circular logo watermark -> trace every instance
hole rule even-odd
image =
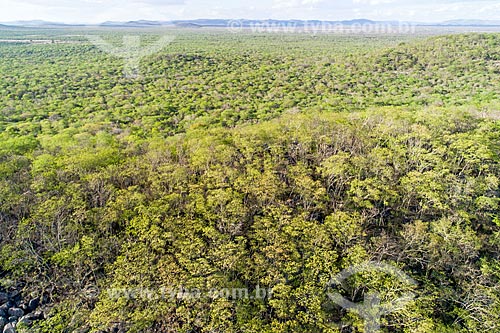
[[[235,33],[240,33],[243,27],[243,22],[240,20],[230,20],[227,24],[227,28],[230,32]]]

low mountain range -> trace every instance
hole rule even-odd
[[[439,23],[417,22],[387,21],[375,21],[367,19],[358,19],[338,21],[304,20],[276,20],[272,19],[262,20],[255,20],[243,19],[239,20],[223,19],[196,19],[192,20],[181,20],[163,21],[139,20],[123,22],[117,21],[108,21],[96,25],[105,27],[165,27],[163,26],[194,28],[203,27],[224,27],[232,25],[237,25],[240,27],[251,27],[257,25],[289,25],[300,26],[324,24],[341,25],[349,26],[356,25],[379,25],[381,24],[388,25],[410,24],[420,26],[500,26],[500,20],[468,20],[464,19],[444,21]],[[1,22],[0,27],[7,27],[11,26],[20,27],[57,27],[80,26],[97,26],[94,24],[73,24],[54,22],[49,22],[41,20],[32,20],[28,21]]]

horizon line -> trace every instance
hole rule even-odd
[[[297,18],[283,19],[265,18],[267,19],[244,18],[203,18],[181,19],[168,19],[164,20],[144,19],[122,20],[107,20],[93,23],[91,22],[75,22],[53,21],[41,19],[29,19],[5,21],[0,21],[0,24],[8,25],[11,24],[22,26],[22,22],[27,24],[31,23],[65,25],[82,25],[91,26],[102,25],[106,23],[132,23],[143,22],[168,23],[198,21],[259,21],[263,22],[268,21],[275,21],[284,22],[288,21],[309,22],[313,21],[328,22],[336,22],[340,23],[344,22],[361,21],[368,21],[376,23],[387,23],[391,22],[421,24],[440,24],[463,21],[464,23],[469,22],[469,23],[474,22],[495,23],[495,25],[500,25],[500,19],[466,19],[460,18],[441,21],[417,21],[393,19],[385,20],[376,20],[362,17],[360,18],[342,19],[334,20],[330,19],[326,20],[322,19],[299,19]]]

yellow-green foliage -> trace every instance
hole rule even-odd
[[[402,37],[251,35],[240,36],[204,31],[184,34],[167,50],[142,60],[142,76],[134,80],[123,78],[120,63],[78,37],[60,36],[76,43],[53,45],[0,45],[0,275],[24,283],[27,290],[48,293],[53,308],[46,320],[35,323],[34,332],[94,332],[116,328],[136,332],[364,332],[363,318],[332,303],[326,291],[338,292],[357,303],[375,289],[386,303],[411,290],[417,297],[405,307],[383,317],[382,332],[500,332],[499,214],[500,128],[498,105],[500,37],[495,34],[474,34],[426,38]],[[386,274],[367,272],[351,277],[343,286],[329,285],[331,278],[346,268],[369,260],[386,262],[413,278],[418,286],[406,285]],[[254,293],[260,288],[273,292],[269,298],[207,296],[208,291],[227,288]],[[198,290],[204,297],[192,297],[185,290]],[[120,33],[105,32],[110,39],[119,39]],[[143,37],[155,39],[148,31],[142,31]]]

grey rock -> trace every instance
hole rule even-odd
[[[21,301],[21,295],[19,291],[17,290],[15,290],[10,293],[9,298],[11,301],[17,304]]]
[[[2,317],[0,317],[0,331],[2,331],[6,323],[6,320]]]
[[[9,304],[5,303],[7,304],[4,304],[0,306],[0,310],[6,313],[7,313],[9,308],[10,308]]]
[[[13,307],[15,307],[15,304],[13,302],[9,301],[8,302],[0,306],[0,310],[2,310],[6,313],[8,313],[8,310]]]
[[[5,311],[0,309],[0,318],[5,318],[6,316],[6,312]]]
[[[15,323],[17,321],[18,317],[10,316],[12,317],[9,317],[7,321],[11,323]]]
[[[18,320],[20,321],[22,319],[27,319],[31,321],[37,320],[38,319],[35,315],[34,313],[29,313],[25,315]]]
[[[10,292],[10,298],[13,299],[18,298],[20,296],[20,292],[17,290],[12,290],[14,291]]]
[[[1,292],[0,293],[0,304],[4,304],[4,303],[8,302],[9,298],[7,293]]]
[[[14,324],[10,323],[8,323],[8,325],[7,323],[3,329],[3,333],[16,333],[15,326]]]
[[[26,313],[30,312],[30,310],[28,305],[29,304],[23,303],[19,305],[19,309],[20,308]]]
[[[17,324],[19,325],[21,324],[28,327],[31,326],[32,322],[32,320],[30,316],[28,315],[20,318]]]
[[[33,311],[38,307],[40,303],[40,299],[38,298],[34,298],[29,301],[28,306],[31,311]]]
[[[43,311],[39,310],[37,311],[36,311],[30,314],[31,315],[33,320],[38,320],[45,319],[45,316]]]
[[[23,316],[24,315],[24,311],[22,309],[18,308],[10,308],[8,311],[8,313],[9,315],[14,317],[18,317],[18,318]]]

